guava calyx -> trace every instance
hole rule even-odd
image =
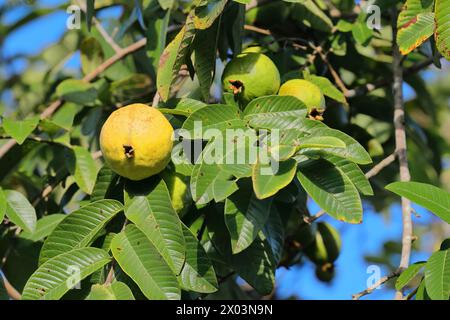
[[[134,156],[134,148],[130,145],[123,145],[124,151],[125,156],[129,159],[133,158]]]

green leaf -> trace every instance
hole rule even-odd
[[[45,216],[37,221],[35,232],[25,231],[20,234],[20,238],[26,239],[35,242],[40,241],[50,235],[57,226],[66,216],[65,214],[50,214],[52,215]]]
[[[354,23],[352,29],[352,35],[356,42],[357,43],[361,45],[366,45],[372,37],[373,35],[373,30],[371,29],[367,26],[366,17],[366,13],[361,13],[358,17],[358,18]]]
[[[322,31],[326,32],[330,32],[333,28],[333,24],[330,18],[316,5],[314,1],[310,0],[284,0],[288,2],[293,2],[297,4],[291,9],[294,20],[298,21],[309,27]]]
[[[338,130],[329,128],[324,124],[318,121],[311,120],[305,119],[303,125],[303,129],[313,136],[332,136],[341,140],[346,144],[346,148],[329,148],[321,150],[321,152],[326,152],[326,153],[338,156],[359,164],[368,164],[372,163],[372,159],[368,153],[361,144],[354,139],[348,135]],[[306,149],[303,149],[301,152],[306,153],[310,150]]]
[[[276,266],[270,245],[260,233],[256,240],[245,250],[231,257],[233,267],[242,279],[243,279],[259,293],[262,295],[266,295],[272,292],[274,288],[275,278],[275,270]]]
[[[293,159],[288,160],[276,163],[277,167],[276,168],[272,168],[275,162],[271,164],[262,164],[261,162],[257,162],[253,167],[252,174],[253,187],[255,194],[258,199],[265,199],[275,194],[290,183],[295,176],[297,166],[297,162]]]
[[[347,104],[347,101],[344,94],[332,84],[332,82],[327,78],[312,75],[308,77],[308,80],[317,85],[321,90],[324,95],[327,96],[332,99],[342,103]]]
[[[433,300],[448,300],[450,293],[450,249],[445,250],[436,252],[430,257],[425,266],[425,277],[426,291],[429,296]]]
[[[92,20],[95,13],[95,0],[86,0],[86,20],[88,31],[90,31],[91,30]]]
[[[148,17],[146,21],[147,25],[147,31],[146,35],[147,41],[146,48],[147,56],[149,57],[152,67],[152,78],[154,78],[156,74],[158,67],[160,57],[166,45],[166,39],[168,24],[170,20],[170,10],[166,10],[162,17],[155,14],[150,17]],[[174,1],[169,1],[172,2],[171,7]]]
[[[426,291],[425,281],[423,278],[418,287],[417,294],[416,292],[415,300],[431,300]]]
[[[104,284],[103,285],[97,284],[92,286],[89,294],[86,298],[86,300],[135,300],[131,290],[125,283],[116,281],[108,285]]]
[[[72,148],[74,157],[73,159],[69,154],[69,158],[66,159],[69,172],[74,176],[75,181],[82,191],[88,194],[92,193],[95,183],[98,171],[96,163],[91,154],[88,150],[83,147],[79,146],[73,146]]]
[[[399,46],[400,52],[404,55],[406,55],[418,47],[430,37],[434,33],[435,25],[434,18],[434,14],[430,12],[431,13],[422,13],[418,15],[412,20],[399,29],[397,35],[397,41]]]
[[[345,148],[346,146],[345,141],[344,143],[341,139],[331,136],[309,136],[302,138],[298,139],[297,146],[298,149],[317,148],[321,149],[330,148]]]
[[[118,102],[129,101],[140,99],[147,96],[151,93],[153,82],[149,76],[145,74],[139,73],[135,73],[124,79],[119,80],[112,82],[109,89],[113,100]]]
[[[307,112],[307,109],[303,102],[296,98],[291,96],[263,96],[265,97],[260,97],[253,100],[246,106],[244,113],[244,120],[248,122],[252,126],[256,128],[275,129],[273,128],[288,129],[285,125],[286,120],[291,121],[292,119],[299,120],[305,117]],[[299,121],[293,123],[293,126],[298,125]]]
[[[58,300],[68,291],[80,281],[105,265],[110,261],[110,256],[103,250],[96,248],[80,248],[62,254],[48,261],[40,266],[29,279],[23,291],[22,300]]]
[[[364,174],[357,164],[354,163],[343,158],[331,155],[322,155],[323,158],[330,162],[334,164],[334,166],[347,176],[361,193],[369,196],[374,194],[371,185],[369,181]]]
[[[162,9],[165,10],[171,9],[173,7],[174,3],[175,0],[158,0],[158,2]]]
[[[236,254],[248,248],[256,238],[259,232],[263,227],[269,215],[273,198],[259,200],[253,192],[250,181],[247,182],[240,186],[239,192],[238,194],[234,194],[227,198],[225,202],[225,222],[231,238],[232,252]]]
[[[123,210],[123,206],[119,201],[113,200],[108,200],[104,199],[86,205],[66,216],[58,225],[45,241],[40,253],[39,264],[41,265],[52,258],[73,249],[89,246],[98,234],[111,219],[118,213]]]
[[[450,194],[447,192],[437,187],[427,184],[416,182],[395,182],[384,187],[388,190],[408,199],[429,210],[446,222],[450,224]]]
[[[189,228],[183,224],[183,232],[186,245],[186,260],[180,275],[179,279],[182,287],[187,290],[203,293],[211,293],[217,291],[218,285],[214,269],[203,247]]]
[[[417,262],[411,265],[401,273],[396,282],[395,285],[396,290],[399,291],[403,289],[411,280],[417,276],[417,275],[422,269],[425,266],[426,262],[422,261],[421,262]]]
[[[11,190],[3,190],[7,201],[6,210],[6,216],[15,224],[26,231],[34,232],[36,228],[36,213],[34,208],[23,194],[17,191]]]
[[[139,287],[144,295],[149,299],[154,300],[180,299],[180,289],[176,278],[167,264],[157,250],[144,233],[142,233],[135,225],[127,225],[123,231],[115,236],[111,244],[111,249],[114,257],[125,273],[130,276]]]
[[[299,163],[297,177],[306,191],[323,210],[335,218],[342,221],[350,223],[361,223],[362,219],[362,206],[360,197],[356,188],[348,177],[326,160],[321,159],[317,160],[309,160]]]
[[[157,78],[157,89],[163,101],[166,101],[169,97],[171,87],[177,77],[179,71],[186,57],[195,34],[195,29],[192,17],[193,16],[189,15],[184,26],[173,40],[168,45],[163,52],[160,58],[159,62]]]
[[[89,37],[84,39],[81,43],[80,47],[81,59],[81,67],[84,75],[86,75],[94,71],[104,60],[104,54],[102,48],[100,44],[95,37]]]
[[[6,213],[7,207],[7,199],[5,193],[1,187],[0,188],[0,224],[2,223]]]
[[[194,64],[194,68],[199,81],[199,83],[204,101],[208,101],[210,93],[210,88],[214,78],[216,62],[217,44],[219,27],[219,23],[215,23],[212,27],[206,30],[202,30],[198,31],[194,40],[193,46]]]
[[[182,129],[187,130],[182,133],[185,138],[192,139],[204,139],[206,140],[212,137],[206,137],[206,131],[212,129],[223,131],[227,129],[242,128],[245,126],[245,122],[240,117],[240,110],[235,106],[216,104],[214,105],[209,105],[200,109],[199,109],[190,115],[183,124]],[[199,122],[202,126],[198,127]],[[197,131],[195,129],[197,124]],[[187,134],[191,136],[184,136]]]
[[[435,10],[436,20],[436,28],[435,35],[436,45],[439,51],[445,59],[450,60],[450,0],[436,0]]]
[[[212,0],[208,1],[206,5],[197,7],[195,10],[195,15],[193,20],[196,29],[207,29],[211,27],[216,19],[217,19],[222,12],[228,0]]]
[[[82,105],[91,105],[97,98],[97,90],[90,84],[82,80],[74,79],[68,79],[63,81],[57,86],[56,91],[56,95],[60,98],[68,102],[71,102]]]
[[[277,208],[274,204],[273,206],[272,204],[269,216],[262,230],[263,233],[271,247],[273,256],[276,264],[278,265],[282,257],[283,252],[284,248],[284,243],[285,235],[283,223]]]
[[[94,202],[103,199],[108,198],[108,195],[110,195],[112,189],[119,178],[119,176],[115,173],[105,164],[100,170],[97,175],[96,181],[90,198],[91,202]]]
[[[416,18],[419,14],[423,13],[432,12],[433,8],[434,0],[406,0],[406,1],[400,13],[397,21],[397,25],[398,29],[402,28]]]
[[[125,212],[127,218],[135,224],[147,237],[157,250],[162,256],[175,274],[179,274],[182,268],[185,258],[186,251],[181,223],[177,214],[172,206],[169,192],[163,179],[151,179],[138,182],[130,182],[126,184]]]
[[[19,121],[7,118],[3,118],[3,128],[7,134],[11,136],[20,146],[26,139],[36,128],[39,123],[40,118],[37,116],[21,121]]]

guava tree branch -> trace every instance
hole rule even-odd
[[[90,82],[107,69],[128,55],[140,49],[146,45],[148,39],[144,38],[122,49],[121,49],[115,54],[101,64],[91,72],[85,76],[82,80],[86,82]],[[63,101],[62,99],[58,99],[53,102],[40,114],[40,118],[44,119],[49,117],[62,105]],[[12,148],[16,145],[16,141],[11,139],[0,148],[0,159]]]
[[[367,172],[366,171],[365,176],[368,180],[369,179],[375,176],[379,173],[385,168],[395,161],[397,153],[395,152],[385,158]],[[310,224],[312,223],[318,219],[326,213],[324,210],[320,210],[319,212],[314,215],[309,217],[305,217],[304,220],[306,223]]]
[[[375,284],[360,292],[351,296],[353,300],[358,300],[362,297],[371,293],[376,289],[391,279],[397,277],[400,273],[400,271],[398,270],[390,274],[379,279]]]
[[[394,112],[395,140],[396,150],[400,168],[400,181],[410,181],[411,178],[409,168],[407,157],[407,147],[405,127],[405,112],[403,94],[403,69],[401,64],[402,58],[396,39],[397,31],[396,27],[397,15],[397,11],[394,9],[393,30],[393,83],[394,105]],[[410,259],[412,243],[412,238],[413,230],[411,212],[411,201],[403,197],[401,198],[402,210],[402,221],[403,225],[402,236],[402,246],[401,257],[399,267],[400,272],[408,267]],[[399,290],[395,295],[395,299],[403,299],[403,293]]]
[[[0,270],[0,281],[3,281],[4,286],[9,297],[14,300],[19,300],[21,299],[21,295],[9,282],[1,269]]]

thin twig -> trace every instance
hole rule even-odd
[[[360,292],[356,294],[353,294],[352,297],[353,300],[358,300],[362,297],[371,293],[376,289],[391,279],[396,277],[400,274],[399,270],[396,271],[390,274],[379,279],[375,284]]]
[[[272,35],[272,33],[271,31],[267,29],[263,29],[252,25],[244,25],[244,30],[256,32],[265,35]]]
[[[400,181],[409,181],[411,180],[407,157],[407,146],[405,128],[405,111],[403,97],[403,71],[401,63],[402,57],[395,39],[397,31],[396,28],[397,10],[393,9],[393,56],[393,83],[394,105],[394,113],[395,139],[396,151],[398,158],[400,169]],[[412,243],[412,238],[413,230],[411,212],[411,202],[407,198],[401,197],[402,211],[402,221],[403,225],[402,238],[402,244],[401,257],[399,267],[400,271],[407,268],[409,265]],[[403,295],[402,291],[397,291],[394,299],[403,299]]]

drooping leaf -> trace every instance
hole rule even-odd
[[[135,300],[131,290],[124,282],[116,281],[108,285],[102,284],[97,284],[93,285],[89,294],[86,298],[86,300]]]
[[[26,231],[34,232],[36,228],[36,220],[37,222],[36,212],[33,206],[29,202],[27,198],[21,193],[17,191],[13,190],[4,190],[4,194],[6,198],[7,202],[6,209],[6,216],[15,224]]]
[[[429,210],[445,221],[450,224],[450,194],[447,192],[437,187],[427,184],[416,182],[395,182],[386,186],[385,188],[403,197],[405,197],[419,205]]]
[[[59,299],[68,291],[80,281],[105,265],[111,260],[110,257],[104,250],[96,248],[80,248],[62,254],[54,258],[47,261],[38,268],[29,279],[23,291],[22,300],[55,300]]]
[[[37,221],[35,232],[25,231],[20,234],[21,238],[29,240],[35,242],[42,240],[52,233],[57,226],[66,216],[65,214],[50,214],[52,215],[45,216]]]
[[[181,66],[185,61],[186,56],[189,50],[189,45],[191,44],[195,34],[195,29],[192,17],[192,15],[189,15],[184,26],[173,40],[167,46],[161,55],[159,62],[157,78],[157,89],[163,101],[166,101],[169,97],[171,87],[177,76]]]
[[[274,204],[273,206],[272,204],[269,216],[262,230],[263,233],[271,247],[273,256],[276,264],[278,265],[282,257],[285,235],[284,226],[277,208]]]
[[[297,177],[304,188],[317,204],[330,215],[339,220],[350,223],[360,223],[362,220],[362,205],[360,197],[356,188],[348,177],[340,171],[329,162],[322,159],[316,160],[308,160],[300,163],[298,167]]]
[[[236,254],[248,248],[256,238],[263,227],[269,215],[272,202],[272,198],[262,200],[258,199],[253,192],[251,183],[247,181],[240,186],[239,193],[234,194],[227,198],[225,202],[225,222],[231,238],[232,250],[233,254]]]
[[[124,272],[132,278],[134,282],[138,285],[142,292],[148,299],[155,300],[180,299],[180,289],[176,278],[168,265],[144,233],[139,230],[135,225],[128,225],[123,231],[115,236],[111,244],[111,249],[114,257]]]
[[[430,298],[434,300],[448,300],[450,293],[450,249],[449,249],[436,252],[430,257],[425,266],[425,279],[426,291]]]
[[[171,203],[169,192],[163,179],[150,179],[126,184],[125,214],[127,218],[134,223],[141,232],[143,232],[172,269],[175,274],[179,274],[185,260],[186,249],[184,239],[181,222]]]
[[[435,9],[436,26],[435,35],[436,45],[440,53],[450,62],[450,0],[436,0]]]
[[[39,264],[41,265],[50,259],[56,256],[74,249],[88,246],[92,243],[99,232],[116,214],[123,210],[123,206],[119,201],[103,199],[89,204],[67,215],[65,219],[61,221],[58,225],[45,241],[40,253]]]
[[[40,117],[32,117],[21,121],[14,120],[9,118],[3,118],[3,128],[7,134],[11,136],[20,146],[26,139],[36,128],[39,123]]]
[[[205,293],[211,293],[217,291],[218,285],[214,269],[203,247],[189,228],[183,224],[183,232],[186,245],[186,260],[180,275],[179,278],[181,285],[184,289],[196,292]]]

